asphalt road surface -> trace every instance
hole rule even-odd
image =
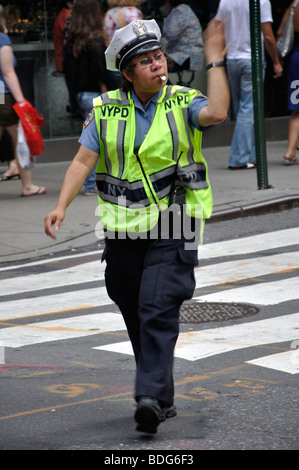
[[[0,449],[5,450],[102,450],[98,462],[107,465],[125,465],[136,468],[149,464],[195,465],[199,450],[298,450],[299,433],[298,414],[299,334],[299,246],[298,209],[276,214],[207,225],[204,245],[199,247],[200,266],[196,270],[196,291],[192,300],[184,304],[181,313],[181,333],[177,344],[174,374],[178,415],[161,424],[156,435],[141,434],[135,431],[133,394],[135,366],[130,345],[120,313],[107,296],[104,283],[104,265],[99,262],[103,246],[101,242],[81,250],[29,261],[0,265],[0,390]]]

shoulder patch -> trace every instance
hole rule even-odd
[[[94,119],[95,115],[94,109],[93,108],[87,117],[83,124],[83,128],[85,128],[90,124],[93,119]]]
[[[195,97],[203,98],[207,98],[207,96],[206,96],[200,92],[198,94],[197,93]]]

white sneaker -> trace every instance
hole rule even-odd
[[[92,196],[98,193],[98,190],[96,186],[95,188],[88,190],[84,190],[84,195],[88,196]]]

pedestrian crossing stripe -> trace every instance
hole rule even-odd
[[[259,358],[254,360],[246,361],[246,363],[275,370],[291,374],[299,374],[299,350],[291,350],[293,351],[288,351]]]
[[[290,342],[298,338],[299,313],[297,313],[264,320],[261,320],[240,325],[227,326],[198,331],[186,332],[180,334],[175,349],[175,357],[191,361],[195,361],[236,350],[270,344],[275,344],[283,342]],[[295,356],[296,351],[290,351],[290,354],[280,355],[280,361],[276,368],[280,370],[294,374],[299,372],[299,357]],[[92,348],[101,351],[107,351],[122,354],[133,354],[132,348],[130,342],[120,342]],[[266,358],[260,358],[254,361],[246,361],[249,363],[271,368],[278,356],[274,355]],[[298,360],[293,360],[297,357]]]
[[[276,305],[280,303],[298,299],[299,293],[299,277],[294,277],[283,280],[251,285],[222,291],[200,296],[195,296],[192,300],[203,302],[226,302],[243,303],[245,298],[246,301],[256,305]]]
[[[64,340],[93,335],[101,333],[121,331],[125,330],[125,325],[121,315],[110,312],[86,315],[81,316],[28,324],[21,326],[9,327],[0,330],[0,346],[7,347],[19,347],[53,341]]]
[[[260,251],[266,249],[268,250],[278,248],[282,246],[291,246],[297,244],[299,237],[299,227],[288,229],[242,238],[211,243],[200,245],[198,249],[199,259],[209,259],[228,256],[243,255]],[[48,258],[45,260],[23,263],[19,265],[16,265],[0,267],[0,272],[13,270],[42,265],[48,265],[69,259],[74,260],[78,258],[89,256],[98,256],[99,260],[103,249],[99,249],[85,253],[80,253],[58,257]]]
[[[11,321],[23,318],[100,307],[104,313],[96,313],[88,315],[79,315],[68,318],[28,324],[21,326],[7,326],[0,331],[0,347],[19,347],[32,344],[69,339],[110,332],[121,332],[126,336],[126,331],[122,316],[118,313],[108,313],[112,303],[103,284],[105,264],[98,261],[86,261],[77,265],[37,274],[2,279],[0,297],[18,294],[19,298],[10,300],[6,299],[0,303],[0,321]],[[248,302],[258,305],[273,305],[298,299],[299,285],[299,278],[294,276],[299,267],[299,251],[281,254],[271,254],[259,257],[245,257],[246,254],[286,246],[295,245],[298,239],[299,229],[297,228],[240,239],[210,244],[199,248],[199,259],[211,259],[242,254],[243,259],[214,263],[195,269],[196,289],[212,286],[215,292],[192,299],[201,302]],[[255,335],[252,329],[256,322],[180,334],[175,354],[182,359],[193,361],[232,350],[266,344],[298,340],[299,335],[292,323],[295,317],[298,325],[297,313],[259,322],[268,322],[267,327],[260,323]],[[287,351],[288,354],[274,355],[247,362],[260,366],[274,368],[276,355],[276,369],[291,373],[298,373],[298,363],[294,359],[294,351]],[[121,342],[95,348],[100,350],[132,355],[131,342]],[[283,280],[268,282],[262,276],[274,275],[282,272],[293,273]],[[74,286],[73,292],[68,292],[46,295],[47,290],[65,286]],[[50,265],[55,259],[20,265],[20,268],[36,264]],[[98,287],[81,287],[86,282],[102,284]],[[261,328],[269,328],[270,334],[263,337]],[[252,281],[254,285],[241,286],[241,281],[248,283]],[[250,331],[248,343],[243,340]],[[277,336],[273,323],[277,320]],[[70,257],[59,257],[58,262]],[[282,328],[286,320],[288,324],[286,329]],[[229,337],[221,339],[224,332]],[[27,293],[27,298],[19,297]],[[233,337],[233,332],[238,332],[237,336]],[[37,296],[40,289],[43,295]],[[29,295],[33,290],[34,296]],[[221,336],[214,337],[215,333]],[[0,272],[6,270],[5,266]],[[239,281],[239,286],[234,285]]]
[[[25,318],[29,316],[43,315],[82,309],[92,308],[104,305],[110,306],[113,302],[109,298],[105,287],[98,287],[90,289],[78,290],[72,292],[68,292],[38,297],[38,299],[28,298],[18,300],[3,302],[0,305],[0,321],[7,321],[17,319]]]
[[[69,311],[107,305],[108,306],[113,303],[106,292],[106,286],[93,288],[76,290],[73,292],[69,292],[40,296],[36,302],[31,298],[2,302],[0,312],[0,321],[6,321],[18,318],[24,318],[29,316],[49,314],[62,311]],[[241,286],[223,290],[214,293],[192,297],[194,301],[242,302],[246,301],[258,305],[274,305],[279,303],[298,299],[299,285],[299,277],[293,277],[279,281],[256,283],[251,286]],[[196,273],[196,289],[213,285],[232,283],[233,265],[224,263],[225,267],[220,265],[199,269]],[[245,265],[242,271],[239,271],[238,280],[256,277],[260,271],[251,271],[251,277],[249,271],[244,271]],[[277,265],[273,266],[273,257],[269,257],[268,264],[270,270],[276,269],[281,270],[281,265]],[[255,259],[252,259],[247,267],[255,266]],[[291,267],[288,259],[288,270],[293,269],[294,262]],[[293,254],[292,254],[293,261],[299,253]],[[43,282],[43,275],[40,275],[40,282]],[[235,262],[235,270],[236,270],[239,262]],[[261,270],[263,269],[263,262],[259,266]],[[266,260],[261,260],[267,265]],[[18,287],[17,281],[14,287]],[[262,272],[265,274],[266,268]],[[10,288],[6,285],[7,290]]]
[[[288,229],[283,230],[236,239],[229,240],[207,244],[200,245],[198,251],[199,259],[205,259],[220,258],[226,256],[245,255],[264,250],[270,250],[284,246],[286,247],[298,244],[299,238],[299,227]]]
[[[246,259],[246,261],[242,260],[229,261],[217,264],[217,268],[213,265],[203,266],[195,269],[196,285],[197,289],[213,285],[229,283],[235,282],[241,280],[285,272],[291,272],[299,269],[299,252],[297,252],[273,255]],[[104,268],[99,261],[95,261],[69,268],[45,273],[22,276],[15,278],[1,280],[1,295],[11,295],[40,290],[61,287],[63,278],[63,286],[74,286],[79,284],[104,280]]]
[[[62,285],[61,278],[64,286],[104,280],[105,263],[101,263],[100,259],[94,261],[55,271],[11,278],[1,280],[1,290],[0,295],[13,295],[22,292],[27,292],[58,287]],[[198,287],[203,287],[212,283],[225,282],[225,279],[236,279],[236,272],[238,278],[253,277],[278,272],[284,270],[299,269],[299,252],[289,253],[290,254],[273,255],[247,259],[245,264],[240,261],[232,261],[224,263],[218,263],[216,274],[214,265],[201,267],[196,271],[197,275]],[[252,253],[266,248],[270,249],[294,244],[294,240],[299,240],[299,228],[276,232],[250,237],[239,240],[239,244],[232,240],[200,246],[198,250],[200,260],[234,255]],[[63,260],[62,256],[56,260]],[[45,262],[43,263],[48,265],[50,261]],[[214,279],[217,274],[219,279]],[[92,252],[96,255],[100,252]]]

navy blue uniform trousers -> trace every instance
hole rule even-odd
[[[185,250],[185,239],[136,239],[114,240],[106,238],[106,245],[103,256],[107,262],[105,274],[107,292],[110,297],[118,306],[123,316],[134,352],[136,363],[136,379],[135,398],[144,395],[151,396],[159,400],[162,405],[172,405],[174,396],[173,369],[174,350],[179,332],[179,310],[183,301],[192,297],[195,288],[194,267],[197,263],[197,250]]]

